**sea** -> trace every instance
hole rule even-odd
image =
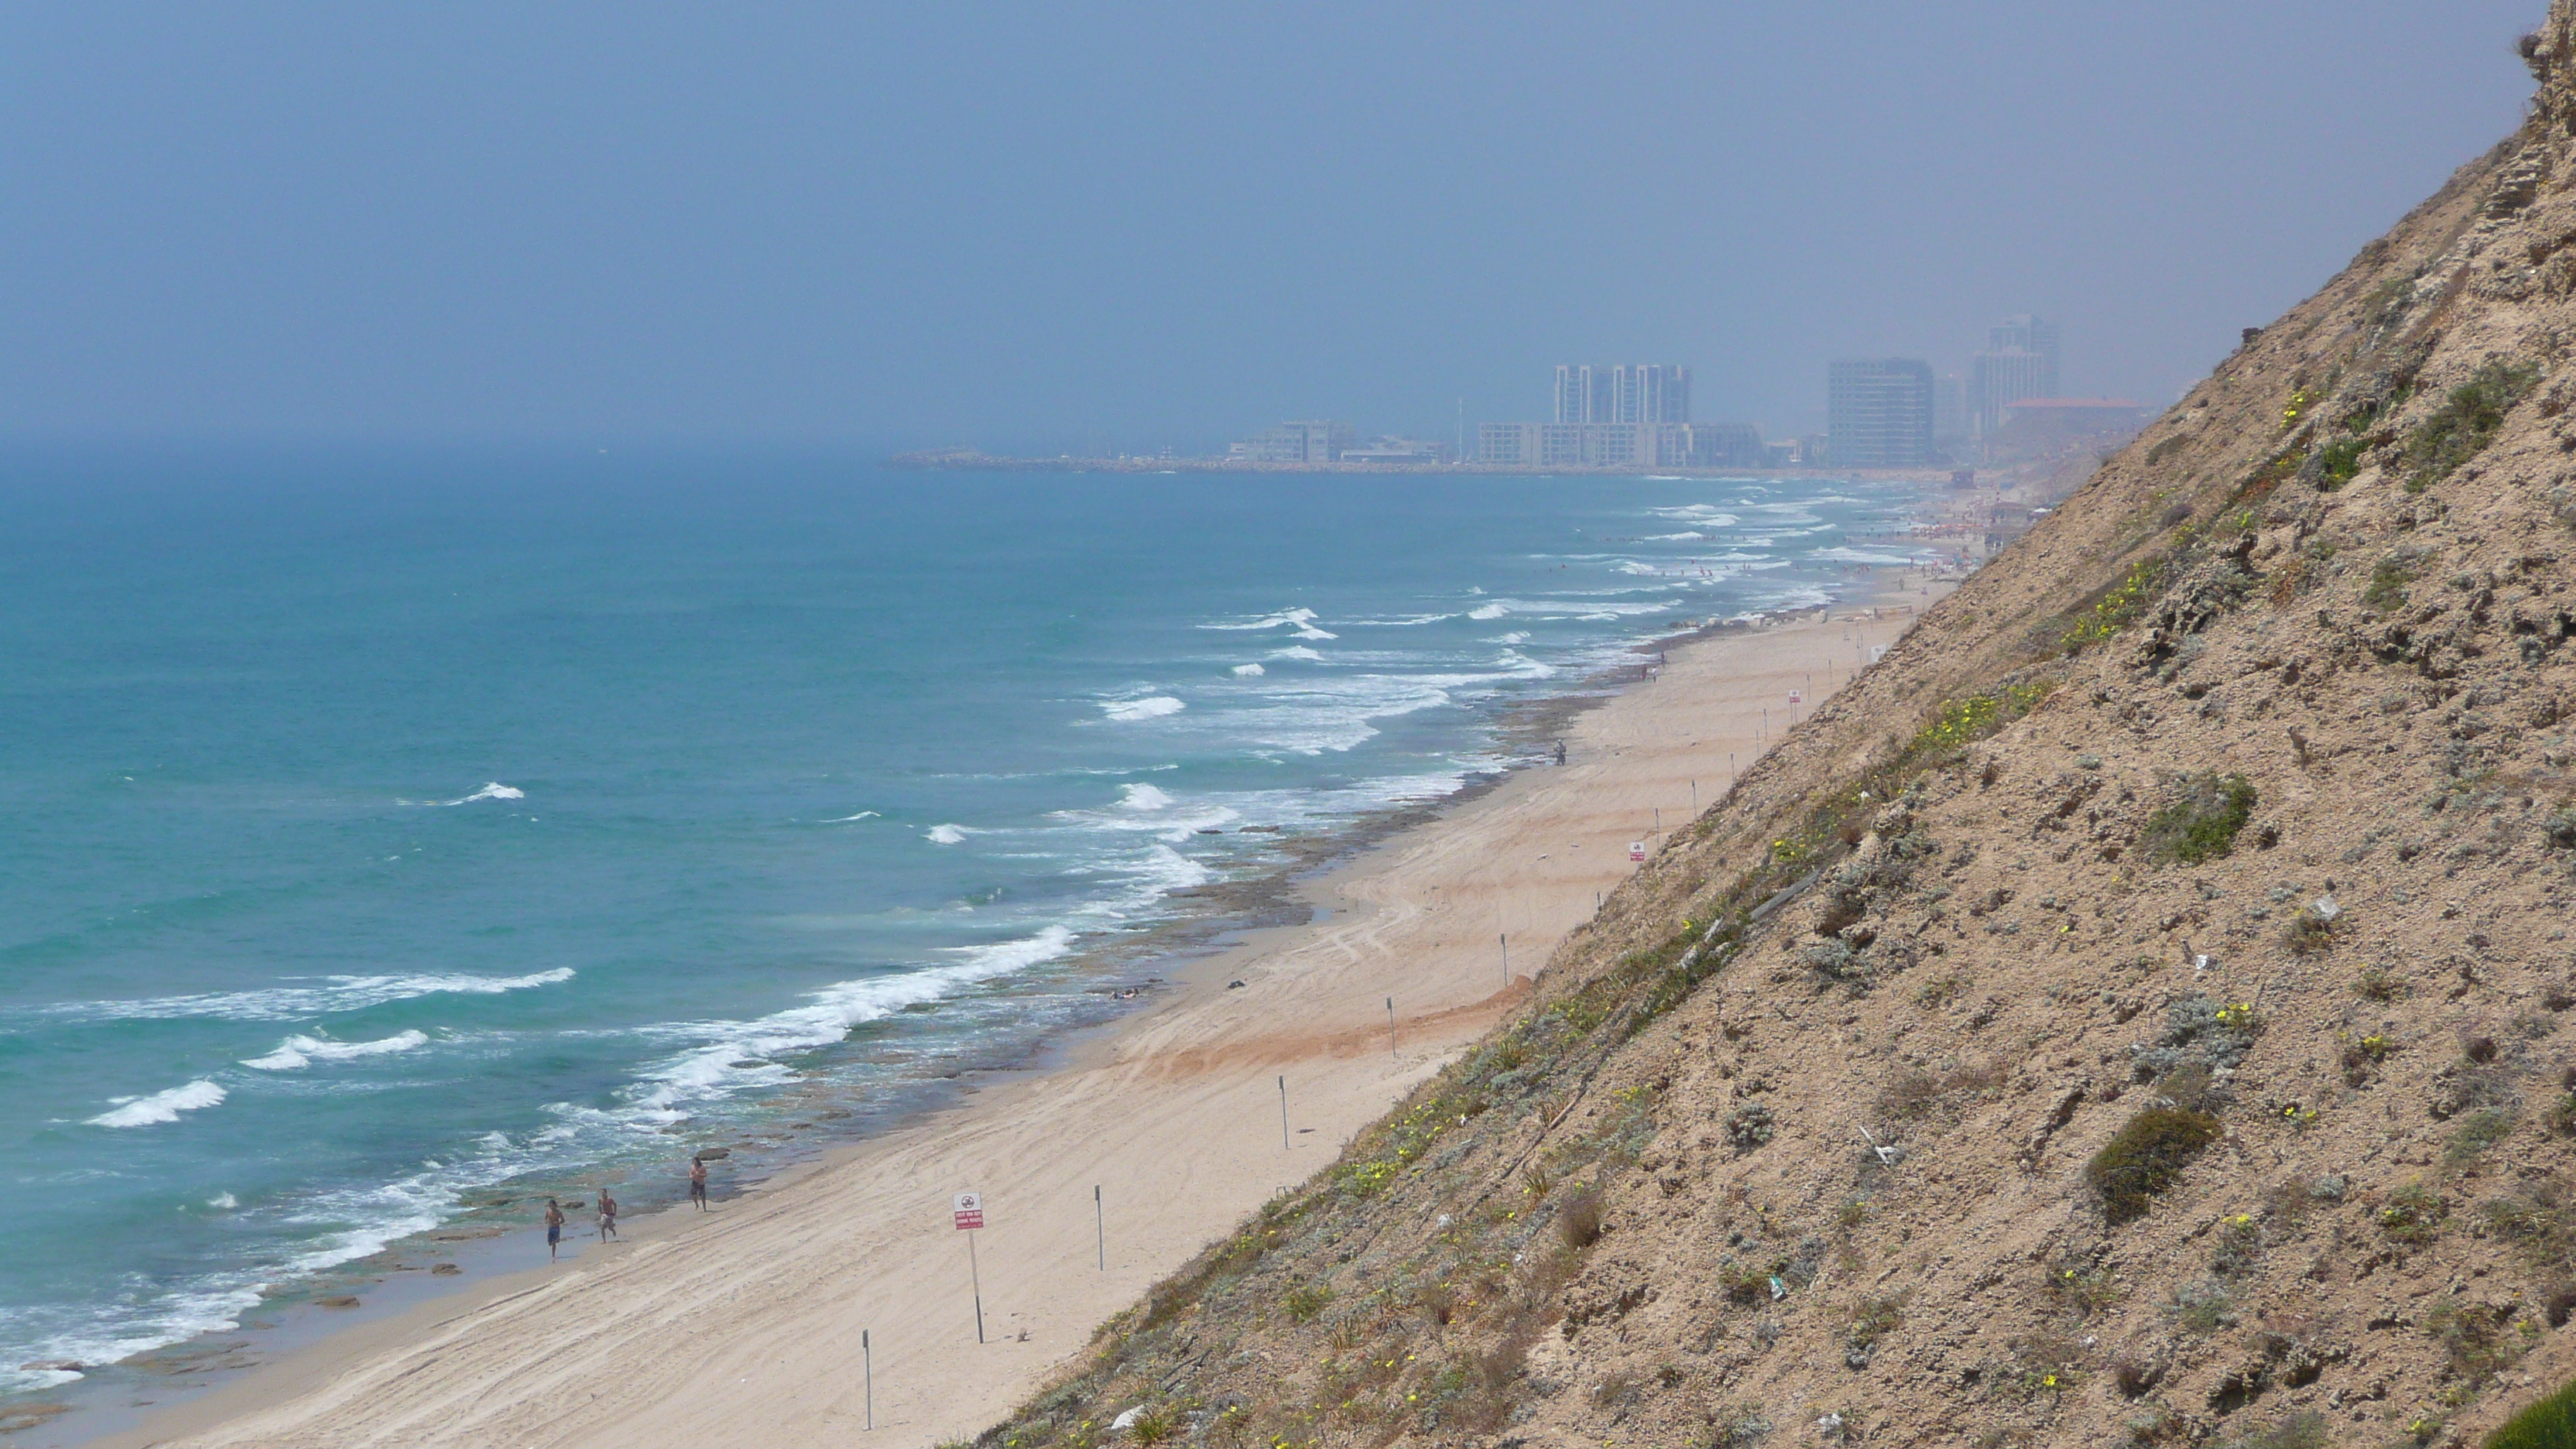
[[[1930,486],[1824,480],[903,472],[844,455],[774,452],[97,445],[0,452],[0,1406],[152,1392],[151,1356],[351,1285],[432,1230],[531,1223],[535,1194],[616,1185],[632,1209],[671,1199],[693,1150],[725,1145],[721,1188],[937,1103],[961,1073],[1028,1064],[1070,1033],[1135,1008],[1224,889],[1308,867],[1393,814],[1440,801],[1544,748],[1510,726],[1516,710],[1634,673],[1639,646],[1693,625],[1827,603],[1868,585],[1868,570],[1947,557],[1899,540]]]

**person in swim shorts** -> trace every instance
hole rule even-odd
[[[616,1236],[616,1220],[619,1210],[618,1205],[607,1188],[603,1187],[600,1191],[598,1201],[598,1225],[601,1241],[606,1241]]]
[[[556,1258],[563,1228],[566,1222],[566,1217],[556,1199],[548,1198],[544,1218],[550,1261]]]
[[[707,1210],[707,1171],[703,1159],[693,1157],[689,1177],[689,1191],[692,1202],[701,1210]]]

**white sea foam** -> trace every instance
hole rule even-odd
[[[1272,652],[1269,657],[1275,659],[1288,659],[1319,662],[1326,657],[1317,651],[1304,646],[1289,646]]]
[[[302,1069],[318,1061],[329,1062],[408,1051],[426,1044],[430,1038],[418,1030],[407,1030],[390,1037],[358,1042],[340,1042],[300,1034],[288,1036],[275,1051],[263,1056],[242,1061],[242,1065],[264,1071],[285,1071]]]
[[[1122,785],[1121,808],[1133,811],[1158,811],[1167,809],[1174,803],[1172,796],[1150,784],[1136,782]]]
[[[221,1211],[229,1211],[238,1207],[238,1200],[230,1192],[224,1192],[206,1200],[205,1207]]]
[[[1247,663],[1234,666],[1231,671],[1235,676],[1244,677],[1257,677],[1266,674],[1264,666],[1258,663]]]
[[[110,1099],[120,1105],[88,1120],[89,1124],[112,1128],[130,1128],[177,1122],[181,1113],[215,1106],[226,1100],[227,1090],[212,1081],[201,1079],[148,1096]]]
[[[1185,709],[1184,702],[1172,696],[1158,695],[1137,699],[1101,702],[1100,707],[1109,720],[1122,722],[1139,721],[1169,716]]]
[[[574,978],[573,968],[563,967],[515,977],[486,977],[457,974],[424,974],[377,976],[337,975],[321,978],[327,984],[144,999],[78,1002],[32,1009],[34,1014],[97,1020],[173,1019],[210,1017],[250,1021],[289,1020],[363,1009],[421,996],[448,993],[476,995],[497,994],[562,983]]]
[[[820,823],[851,823],[867,819],[879,817],[879,812],[871,810],[864,810],[850,816],[828,819]]]
[[[451,800],[435,801],[404,801],[405,804],[424,804],[442,807],[451,807],[488,800],[503,801],[516,801],[526,798],[523,790],[497,782],[487,782],[484,786],[468,795]]]
[[[217,1287],[170,1293],[152,1305],[140,1319],[128,1316],[123,1304],[101,1305],[99,1311],[116,1316],[113,1323],[88,1323],[46,1335],[9,1358],[25,1356],[36,1362],[52,1361],[106,1364],[203,1334],[228,1331],[238,1326],[240,1315],[257,1305],[262,1296],[258,1285]],[[61,1386],[85,1377],[78,1371],[0,1366],[0,1392]]]
[[[932,843],[943,845],[953,845],[963,843],[967,837],[967,831],[958,825],[945,823],[935,826],[924,837]]]
[[[1330,640],[1339,636],[1315,626],[1316,614],[1312,609],[1293,608],[1247,621],[1208,623],[1197,626],[1203,629],[1235,631],[1258,631],[1284,627],[1291,628],[1297,637],[1313,640]]]
[[[1872,552],[1846,547],[1835,547],[1813,551],[1808,557],[1824,561],[1893,566],[1910,566],[1915,562],[1911,556]]]
[[[1510,611],[1503,603],[1498,602],[1482,605],[1470,611],[1468,617],[1477,620],[1490,620],[1500,618]]]
[[[968,987],[1058,958],[1073,950],[1074,932],[1064,925],[1049,925],[1030,937],[944,951],[948,964],[829,985],[809,994],[804,1004],[750,1021],[701,1023],[681,1028],[701,1038],[701,1044],[648,1068],[628,1094],[629,1109],[643,1120],[664,1124],[687,1118],[690,1106],[791,1080],[795,1071],[777,1059],[840,1042],[852,1028],[915,1005],[942,999]]]
[[[1526,644],[1531,640],[1528,629],[1515,629],[1507,634],[1499,634],[1484,642],[1490,644]]]

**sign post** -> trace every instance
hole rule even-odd
[[[1285,1091],[1284,1074],[1278,1077],[1278,1084],[1281,1106],[1283,1151],[1290,1147],[1290,1137],[1287,1099]]]
[[[1103,1204],[1101,1185],[1095,1184],[1095,1203],[1098,1255],[1098,1269],[1105,1272],[1105,1208]]]
[[[1391,995],[1386,1001],[1390,1030],[1390,1061],[1397,1060],[1397,1028]]]
[[[975,1316],[979,1345],[986,1341],[980,1301],[980,1271],[977,1263],[973,1235],[985,1225],[979,1192],[967,1191],[956,1194],[954,1200],[953,1219],[956,1230],[967,1233],[970,1257],[970,1281],[973,1287]]]
[[[1631,842],[1629,849],[1629,859],[1631,863],[1641,863],[1647,858],[1644,841]]]
[[[865,1380],[865,1402],[866,1410],[865,1427],[872,1432],[873,1422],[872,1350],[869,1331],[863,1330],[862,1339]]]

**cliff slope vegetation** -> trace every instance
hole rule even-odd
[[[1070,1373],[982,1443],[1751,1445],[1757,1443],[2367,1445],[2472,1442],[2576,1373],[2576,944],[2567,938],[2576,823],[2576,379],[2576,0],[2560,0],[2527,49],[2542,85],[2528,124],[2246,345],[2058,511],[1960,589],[1637,874],[1553,960],[1533,1003],[1301,1186],[1110,1325]]]

